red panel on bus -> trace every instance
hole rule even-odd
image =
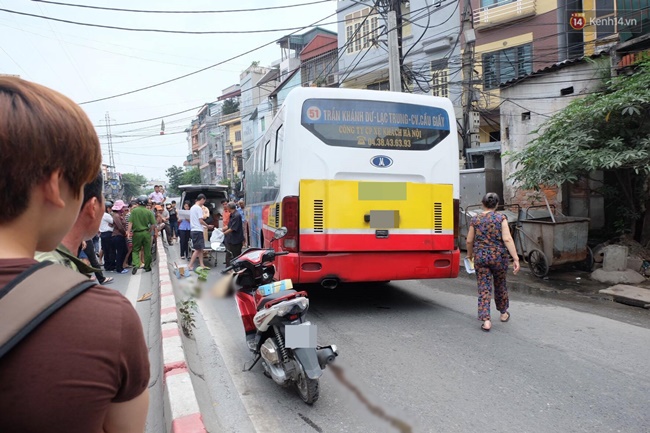
[[[302,234],[300,238],[301,250],[317,252],[341,252],[393,250],[412,251],[442,251],[454,249],[454,238],[452,234],[444,235],[402,234],[389,234],[387,238],[378,238],[376,234]]]

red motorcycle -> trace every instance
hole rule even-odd
[[[273,262],[276,256],[289,254],[285,252],[277,252],[272,249],[251,248],[232,260],[230,264],[222,273],[233,271],[233,287],[239,312],[243,322],[248,347],[255,357],[249,372],[261,358],[264,374],[282,386],[294,385],[303,401],[308,404],[313,404],[319,398],[319,379],[326,366],[338,356],[336,345],[318,346],[316,342],[317,327],[304,319],[310,303],[306,292],[293,290],[291,280],[274,281],[275,269]],[[277,229],[273,240],[281,239],[286,233],[286,228]]]

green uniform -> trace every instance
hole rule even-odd
[[[93,272],[98,272],[102,270],[96,269],[88,265],[76,256],[67,248],[61,244],[54,250],[49,252],[36,252],[35,259],[40,262],[49,261],[60,264],[89,277]]]
[[[156,224],[154,216],[152,212],[144,207],[138,206],[132,210],[129,219],[133,233],[132,260],[134,269],[140,268],[140,250],[144,249],[144,266],[146,271],[151,270],[151,264],[152,260],[151,251],[151,237],[150,228]]]

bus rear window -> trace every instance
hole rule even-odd
[[[441,108],[426,106],[380,101],[329,99],[308,99],[303,103],[301,119],[301,124],[324,143],[334,146],[375,149],[417,150],[421,151],[431,149],[450,134],[450,120],[447,111]]]

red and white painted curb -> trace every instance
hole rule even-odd
[[[163,373],[164,387],[164,392],[169,401],[171,412],[165,416],[166,420],[171,419],[171,433],[207,433],[201,416],[199,406],[191,380],[186,359],[183,348],[175,296],[173,290],[166,253],[161,239],[159,237],[158,242],[160,295],[162,348],[164,369]]]

